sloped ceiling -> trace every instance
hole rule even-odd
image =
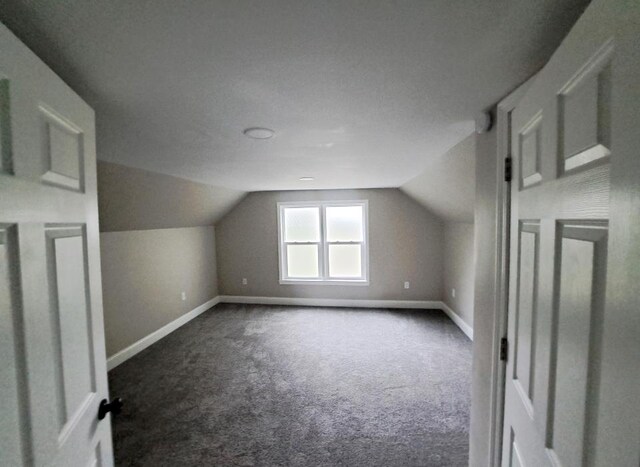
[[[474,132],[444,154],[433,158],[423,172],[400,187],[401,190],[438,216],[447,221],[454,222],[474,222],[475,186],[475,146],[476,136]]]
[[[242,191],[305,189],[397,187],[428,167],[451,146],[470,133],[473,114],[492,105],[543,65],[584,9],[589,0],[414,0],[392,1],[352,0],[135,0],[1,0],[0,19],[96,110],[99,159]],[[246,138],[241,131],[248,126],[268,126],[277,132],[272,140],[258,141]],[[316,177],[314,182],[298,181],[303,176]]]
[[[246,194],[245,192],[207,185],[175,177],[127,167],[116,164],[98,161],[98,192],[100,231],[105,232],[189,227],[213,225],[238,203]]]

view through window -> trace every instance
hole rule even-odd
[[[341,283],[368,284],[367,209],[367,200],[358,201],[278,203],[280,247],[280,283]]]

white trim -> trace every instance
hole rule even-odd
[[[473,341],[473,329],[465,322],[450,308],[443,301],[396,300],[380,300],[346,299],[306,298],[290,297],[271,297],[249,296],[227,296],[223,295],[219,297],[219,303],[230,303],[253,304],[307,306],[336,307],[369,308],[387,308],[410,309],[434,309],[441,310],[446,313],[459,328]]]
[[[466,323],[457,313],[444,302],[441,302],[442,306],[441,308],[449,317],[467,336],[471,340],[473,340],[473,328]]]
[[[371,284],[368,280],[364,280],[356,279],[358,280],[335,279],[321,280],[323,279],[281,279],[278,284],[285,285],[338,285],[361,286],[367,286]]]
[[[111,370],[140,352],[161,339],[209,309],[220,302],[221,296],[217,296],[212,299],[197,307],[157,330],[141,339],[115,354],[107,359],[107,370]]]
[[[355,299],[338,299],[316,298],[280,297],[242,296],[223,296],[220,296],[220,303],[233,303],[254,304],[308,306],[335,307],[377,308],[393,308],[416,309],[441,309],[441,301],[394,300],[377,300]]]
[[[500,340],[507,335],[508,312],[509,247],[510,243],[510,195],[511,185],[504,181],[504,159],[512,156],[510,131],[511,127],[510,120],[512,112],[534,80],[538,75],[534,75],[526,82],[520,86],[497,105],[497,143],[496,160],[497,170],[495,176],[497,190],[495,200],[495,234],[496,256],[493,271],[494,275],[493,306],[494,312],[492,317],[493,327],[491,338],[491,367],[489,377],[490,382],[489,419],[484,429],[488,429],[490,450],[488,459],[471,459],[476,463],[497,466],[501,465],[504,413],[504,390],[506,378],[506,362],[500,360]],[[511,183],[517,183],[519,175],[513,174]],[[472,387],[472,400],[476,389]]]
[[[251,304],[338,307],[367,308],[427,309],[435,309],[444,311],[452,320],[469,338],[473,339],[473,330],[452,310],[443,301],[391,300],[336,299],[276,297],[242,296],[226,296],[220,295],[206,302],[115,354],[107,359],[107,370],[111,370],[198,316],[212,307],[219,303],[238,303]]]

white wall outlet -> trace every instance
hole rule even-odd
[[[404,284],[404,289],[409,289],[410,287],[410,283],[409,281],[405,281]]]
[[[456,295],[456,289],[454,288],[451,289],[451,294],[454,299]]]
[[[186,301],[186,292],[182,291],[181,294],[181,299],[182,301]]]
[[[247,285],[248,283],[248,282],[247,278],[242,278],[242,285]]]

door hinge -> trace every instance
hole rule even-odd
[[[507,361],[508,355],[508,339],[505,337],[503,337],[500,342],[500,360],[503,361]]]
[[[507,157],[506,159],[505,157],[504,174],[504,180],[507,182],[511,182],[512,178],[512,159],[511,157]]]

